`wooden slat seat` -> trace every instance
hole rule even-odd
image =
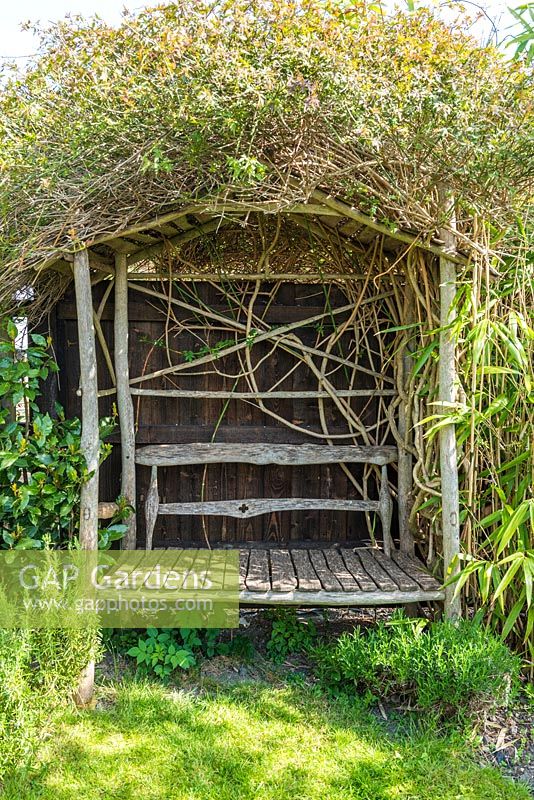
[[[372,547],[356,548],[333,546],[319,548],[315,543],[311,547],[287,545],[283,547],[262,545],[258,548],[241,546],[241,603],[253,605],[358,606],[390,605],[438,601],[444,599],[444,592],[439,583],[416,558],[395,552],[393,558],[387,558],[381,550]]]
[[[309,546],[303,544],[273,545],[259,543],[239,545],[240,559],[240,604],[250,605],[349,606],[405,605],[409,603],[442,601],[445,594],[438,581],[427,571],[418,559],[396,552],[388,559],[378,548],[368,547],[329,546],[319,547],[316,542]]]

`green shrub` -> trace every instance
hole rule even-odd
[[[56,405],[57,419],[41,412],[37,403],[41,382],[58,369],[48,350],[50,342],[39,334],[29,334],[29,346],[22,351],[17,346],[18,329],[14,321],[8,320],[1,323],[0,353],[0,549],[37,549],[68,546],[75,537],[78,524],[80,489],[88,474],[86,462],[81,450],[81,425],[78,418],[66,419],[60,404]],[[99,549],[106,549],[123,536],[127,528],[125,522],[133,510],[124,498],[118,497],[117,512],[106,527],[99,530]],[[102,418],[100,422],[101,460],[111,452],[111,445],[102,442],[116,427],[113,418]]]
[[[273,621],[270,639],[267,644],[268,653],[273,661],[281,663],[289,654],[306,651],[312,647],[317,637],[317,630],[312,620],[300,621],[294,609],[281,609],[273,613]]]
[[[505,705],[518,688],[520,661],[499,639],[475,622],[463,620],[456,624],[445,622],[429,623],[425,620],[411,620],[397,612],[390,622],[381,622],[371,629],[363,631],[358,627],[351,633],[344,634],[333,644],[322,645],[313,650],[319,675],[328,686],[338,690],[350,687],[365,690],[378,697],[400,696],[421,709],[435,708],[442,711],[460,710],[482,705]]]
[[[54,718],[54,712],[71,699],[83,669],[90,660],[98,657],[100,651],[99,636],[97,632],[89,630],[47,629],[40,630],[0,629],[0,782],[11,770],[25,765],[36,752],[39,744],[45,738]]]

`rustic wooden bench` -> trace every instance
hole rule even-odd
[[[388,484],[387,465],[398,459],[397,447],[385,446],[362,446],[352,445],[338,446],[305,444],[299,445],[259,444],[195,443],[184,445],[154,445],[141,448],[136,451],[136,464],[151,467],[151,479],[145,503],[146,533],[146,549],[152,549],[153,532],[158,515],[211,515],[247,518],[277,511],[314,510],[377,512],[382,526],[384,554],[389,557],[392,550],[391,525],[393,503]],[[263,465],[273,464],[277,465],[300,466],[322,464],[361,463],[381,466],[381,478],[378,500],[361,499],[289,498],[245,498],[236,500],[160,503],[158,487],[158,468],[209,463],[245,463]]]

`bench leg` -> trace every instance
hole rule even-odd
[[[157,466],[152,466],[150,483],[146,498],[145,507],[146,531],[146,550],[152,550],[152,545],[153,533],[156,521],[158,515],[159,501],[157,474]]]
[[[381,480],[379,496],[379,515],[382,523],[384,552],[387,557],[391,556],[392,545],[391,530],[391,524],[393,508],[393,503],[389,489],[387,470],[386,465],[382,465]]]

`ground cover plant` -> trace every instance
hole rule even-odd
[[[304,651],[309,651],[317,639],[317,630],[313,620],[300,620],[293,608],[288,609],[282,609],[272,612],[272,622],[271,633],[267,645],[267,651],[271,659],[280,664],[288,655]]]
[[[397,611],[389,621],[380,621],[377,625],[365,630],[357,626],[353,632],[343,634],[333,642],[318,646],[314,651],[319,675],[326,686],[334,689],[369,693],[369,699],[374,700],[395,697],[415,708],[433,710],[445,716],[458,715],[486,707],[507,705],[518,693],[521,662],[500,640],[485,629],[478,621],[462,620],[455,624],[446,622],[430,622],[424,619],[409,619]]]
[[[43,764],[32,773],[16,775],[4,784],[3,800],[95,800],[103,798],[157,800],[196,798],[200,800],[295,800],[348,800],[391,800],[528,800],[528,790],[507,780],[495,769],[477,765],[463,736],[457,733],[440,734],[431,726],[389,732],[386,724],[354,702],[341,698],[329,700],[315,690],[253,684],[196,691],[128,681],[103,692],[98,708],[89,712],[64,712],[58,733],[48,743]]]
[[[129,658],[135,666],[136,675],[140,677],[155,676],[166,682],[177,672],[192,670],[204,660],[220,655],[238,657],[247,662],[254,654],[254,647],[248,638],[240,634],[223,637],[219,629],[196,629],[184,628],[162,629],[150,628],[146,630],[136,630],[108,629],[104,631],[104,644],[112,656],[121,656]]]

